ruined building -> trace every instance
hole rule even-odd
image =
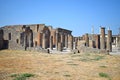
[[[111,52],[112,50],[113,45],[115,44],[115,46],[120,46],[120,45],[117,44],[120,44],[120,36],[113,36],[111,30],[108,30],[107,34],[105,34],[105,28],[103,27],[101,27],[100,34],[89,34],[87,33],[81,37],[75,37],[71,35],[72,31],[60,28],[53,29],[52,26],[47,26],[44,24],[34,24],[30,25],[15,25],[5,26],[1,28],[0,29],[0,49],[4,49],[21,50],[29,50],[46,51],[48,50],[53,51],[66,51],[64,50],[71,52],[77,51],[78,52],[84,51],[93,52],[101,52],[99,51],[106,52]]]
[[[52,50],[54,48],[56,48],[56,50],[62,51],[63,47],[70,49],[72,49],[72,37],[73,37],[71,33],[72,33],[72,31],[60,28],[54,29],[53,30],[52,26],[47,26],[44,24],[33,24],[31,25],[15,25],[5,26],[1,28],[0,29],[0,49],[9,49],[26,50],[36,50],[34,49],[40,50],[44,50],[48,48],[50,48]]]
[[[84,47],[83,46],[88,47],[91,49],[90,51],[94,52],[99,51],[99,50],[102,51],[107,52],[111,52],[112,50],[112,42],[113,44],[112,35],[112,31],[110,30],[109,29],[107,34],[105,34],[105,28],[103,27],[101,27],[100,34],[89,34],[87,33],[80,38],[78,36],[78,40],[77,38],[76,42],[78,46],[77,47],[80,51],[81,47],[81,46]],[[90,52],[89,51],[89,50],[84,50],[86,51]],[[85,48],[83,48],[81,48],[83,49]]]

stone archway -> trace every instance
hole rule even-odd
[[[50,31],[48,27],[44,27],[43,31],[41,32],[43,32],[43,36],[42,40],[43,44],[42,47],[45,49],[50,47]]]
[[[24,27],[24,31],[22,32],[20,37],[21,41],[21,45],[25,47],[25,51],[28,47],[33,47],[33,33],[31,29],[29,28],[31,27]]]

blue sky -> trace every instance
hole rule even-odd
[[[1,27],[6,25],[23,24],[30,24],[43,23],[47,25],[51,25],[55,28],[58,27],[60,27],[74,31],[71,33],[75,36],[79,36],[82,35],[86,33],[91,33],[91,29],[93,25],[94,27],[94,33],[99,33],[100,26],[104,26],[106,29],[106,34],[107,32],[108,27],[113,30],[113,34],[118,34],[118,29],[120,26],[120,0],[0,0],[0,25]]]

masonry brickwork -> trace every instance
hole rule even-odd
[[[33,50],[42,51],[53,50],[60,51],[67,50],[71,52],[78,51],[76,52],[87,51],[85,50],[92,52],[106,52],[107,54],[107,51],[111,52],[112,50],[112,43],[114,40],[118,42],[115,43],[120,43],[120,39],[119,37],[113,38],[112,35],[112,31],[110,30],[108,30],[107,38],[105,32],[105,28],[103,27],[102,26],[100,30],[101,30],[100,34],[93,34],[91,35],[87,33],[81,37],[75,37],[72,35],[72,31],[70,30],[65,29],[61,28],[57,28],[55,29],[51,27],[53,26],[47,26],[44,24],[31,24],[29,25],[15,25],[5,26],[1,28],[0,29],[0,49],[4,49],[21,50]]]
[[[64,45],[68,43],[69,42],[65,41],[65,37],[68,37],[66,36],[71,35],[72,31],[65,29],[60,28],[54,29],[53,30],[52,26],[47,26],[44,24],[32,24],[30,25],[15,25],[5,26],[1,28],[0,29],[0,49],[4,48],[5,49],[11,49],[24,50],[28,50],[38,48],[45,49],[50,48],[52,49],[53,47],[57,49],[58,51],[57,46],[58,48],[58,43],[62,43],[60,45],[62,46],[61,49],[67,45]]]

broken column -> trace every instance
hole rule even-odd
[[[50,49],[53,50],[53,36],[50,36]]]
[[[45,33],[43,33],[42,45],[42,48],[46,49],[44,48],[46,48],[46,44]]]
[[[108,30],[108,34],[107,41],[107,50],[110,52],[112,52],[112,31],[110,30]]]
[[[101,27],[101,38],[100,45],[100,49],[105,49],[105,28],[103,27]]]
[[[68,35],[68,49],[72,50],[73,48],[73,36],[72,35]]]
[[[88,33],[86,33],[85,36],[85,46],[88,47],[89,47],[89,40]]]
[[[96,35],[95,44],[96,44],[96,48],[100,49],[100,35]]]

